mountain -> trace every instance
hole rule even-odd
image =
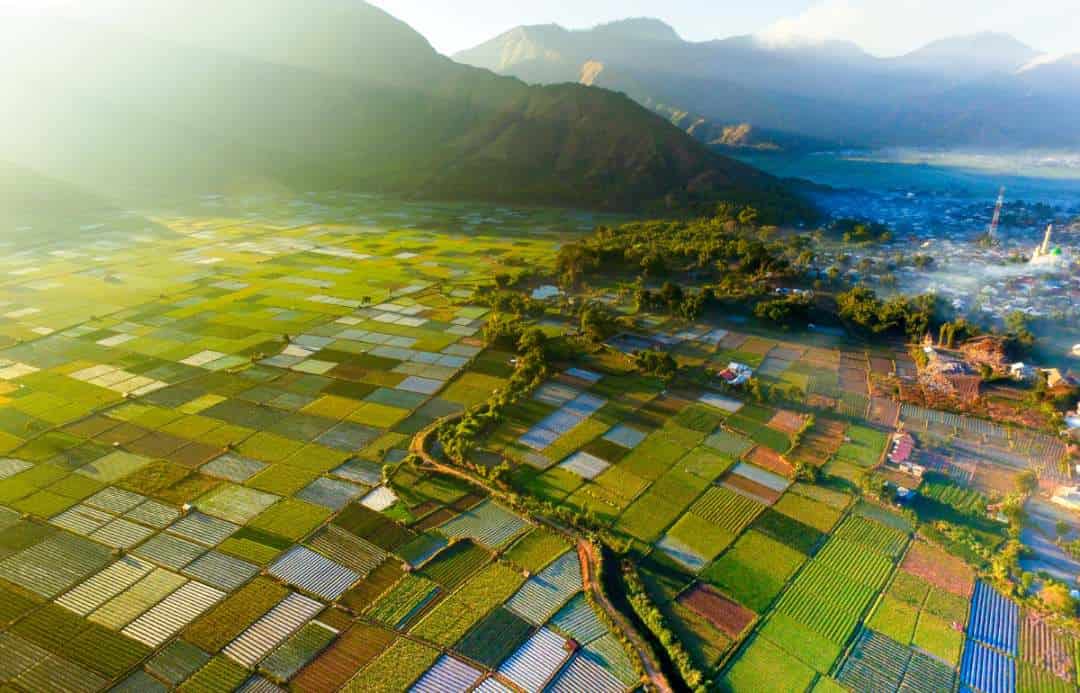
[[[870,55],[851,42],[744,36],[701,42],[684,41],[669,27],[661,31],[653,21],[647,39],[601,27],[589,30],[570,30],[551,25],[518,27],[454,57],[459,61],[540,84],[577,81],[621,91],[710,143],[727,128],[750,123],[756,130],[782,134],[789,146],[805,147],[812,143],[836,146],[938,145],[1003,147],[1080,145],[1080,114],[1071,107],[1071,95],[1019,72],[1039,55],[1035,50],[1004,34],[981,34],[940,40],[902,57],[883,59]],[[1063,111],[1062,117],[1038,123],[1028,119],[1040,109]],[[1009,97],[1021,97],[1024,115],[1010,111]],[[1079,73],[1071,63],[1058,71]]]
[[[938,40],[891,61],[897,68],[928,73],[931,77],[945,75],[950,79],[966,81],[981,79],[994,74],[1008,75],[1015,72],[1039,56],[1037,51],[1009,35],[989,32]]]
[[[182,3],[100,1],[76,5],[64,16],[37,14],[0,17],[0,35],[10,55],[1,68],[0,159],[111,197],[217,191],[257,184],[292,190],[337,189],[370,190],[428,196],[634,209],[657,201],[715,196],[800,206],[776,179],[715,153],[621,94],[574,84],[536,86],[457,63],[436,53],[422,36],[388,14],[360,0],[192,0]]]

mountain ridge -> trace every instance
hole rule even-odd
[[[875,58],[851,42],[800,40],[770,42],[766,37],[749,35],[698,42],[684,41],[648,42],[591,31],[527,27],[518,27],[452,57],[457,60],[536,83],[578,81],[586,73],[588,83],[623,92],[668,118],[673,113],[695,114],[691,122],[708,121],[716,129],[747,123],[760,130],[783,133],[796,139],[825,141],[835,146],[910,146],[950,144],[956,146],[1015,147],[1080,146],[1080,109],[1075,95],[1057,90],[1043,72],[1071,70],[1071,62],[1018,71],[1033,62],[1038,52],[1008,35],[987,33],[941,39],[897,58]],[[1031,122],[1032,113],[1055,113],[1046,123]],[[1021,112],[1011,113],[1001,104],[1021,103]]]
[[[164,189],[208,190],[250,180],[296,189],[343,187],[414,195],[624,209],[715,196],[802,205],[780,182],[755,169],[712,153],[687,135],[618,93],[572,85],[530,86],[519,80],[451,62],[408,26],[366,3],[284,0],[192,0],[181,11],[158,15],[148,0],[117,25],[94,19],[23,18],[2,28],[19,57],[0,70],[0,85],[11,95],[0,115],[19,126],[0,131],[0,158],[75,184],[116,190],[153,184]],[[258,9],[258,25],[240,28],[229,21]],[[287,26],[291,42],[272,41]]]

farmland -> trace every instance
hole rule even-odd
[[[643,373],[613,347],[576,342],[574,317],[550,303],[528,316],[555,345],[539,379],[478,434],[466,463],[448,473],[413,457],[415,437],[480,406],[515,382],[522,355],[484,332],[499,304],[483,291],[498,277],[551,267],[558,243],[603,219],[576,212],[390,202],[377,197],[303,197],[235,209],[211,199],[192,210],[115,215],[93,236],[75,236],[0,259],[0,391],[0,683],[14,690],[247,690],[409,690],[497,689],[623,691],[642,684],[641,657],[584,582],[577,542],[586,536],[606,544],[606,575],[632,565],[667,632],[711,687],[746,690],[970,685],[984,693],[1011,683],[1042,690],[1075,683],[1075,637],[1056,623],[994,591],[975,568],[935,544],[913,517],[865,491],[886,454],[897,418],[998,439],[993,430],[919,409],[890,410],[867,389],[871,356],[851,343],[822,334],[806,340],[763,330],[635,312],[614,292],[592,288],[690,370],[745,360],[783,400]],[[927,474],[923,499],[970,519],[982,514],[992,494],[944,474]],[[654,645],[663,641],[643,622],[629,620]],[[72,309],[87,291],[96,297],[92,310]],[[1023,439],[1045,457],[1055,448]]]

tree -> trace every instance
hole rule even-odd
[[[1030,317],[1026,314],[1020,311],[1013,311],[1004,318],[1004,323],[1006,332],[1010,338],[1010,344],[1016,352],[1026,353],[1034,347],[1035,341],[1035,336],[1029,328],[1030,322]]]
[[[800,461],[795,464],[795,475],[797,480],[811,484],[817,483],[821,472],[817,466]]]
[[[1067,616],[1071,616],[1075,615],[1077,607],[1077,603],[1070,593],[1068,586],[1062,583],[1053,582],[1044,586],[1039,595],[1042,602],[1052,611],[1059,614]]]
[[[805,323],[808,319],[812,305],[809,299],[801,296],[789,296],[784,298],[760,302],[754,308],[755,317],[776,323],[786,328],[798,323]]]
[[[561,245],[556,257],[556,271],[559,277],[559,283],[565,288],[575,288],[579,286],[586,272],[597,266],[597,259],[587,246],[578,242],[573,242]]]
[[[608,308],[602,304],[590,303],[582,310],[580,317],[580,329],[583,336],[590,341],[595,343],[602,342],[613,334],[617,328],[614,316]]]
[[[1018,493],[1025,495],[1029,495],[1035,492],[1038,488],[1038,478],[1036,474],[1033,470],[1024,470],[1015,478],[1015,487]]]
[[[672,356],[666,352],[650,349],[635,352],[633,358],[635,365],[643,374],[656,376],[666,380],[672,378],[677,370],[677,364]]]
[[[538,327],[532,327],[522,332],[518,340],[516,346],[519,353],[525,353],[534,349],[542,349],[547,341],[547,335]]]
[[[746,207],[738,214],[738,223],[744,227],[749,227],[755,225],[758,219],[758,211],[752,207]]]

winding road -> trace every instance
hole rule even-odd
[[[532,518],[541,522],[564,535],[576,543],[582,570],[583,587],[591,594],[594,602],[602,608],[612,622],[618,627],[631,643],[641,662],[648,681],[654,688],[662,693],[673,693],[672,688],[654,656],[652,649],[633,625],[610,601],[595,576],[599,576],[599,566],[602,559],[598,547],[545,517]],[[492,496],[501,497],[507,495],[485,480],[454,466],[443,463],[430,454],[428,449],[430,437],[440,425],[458,417],[451,417],[435,422],[416,434],[410,442],[409,452],[420,458],[427,469],[462,479],[475,486],[479,486]]]

